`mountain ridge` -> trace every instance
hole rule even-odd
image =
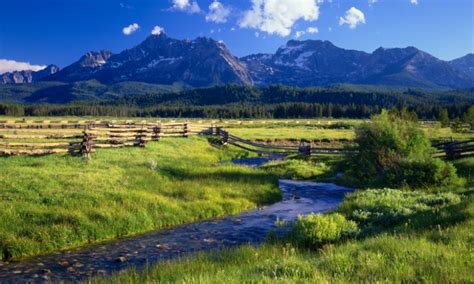
[[[224,43],[211,38],[199,37],[193,40],[180,40],[171,38],[163,33],[159,35],[152,35],[136,46],[116,54],[106,50],[88,52],[77,61],[57,72],[41,77],[18,80],[18,84],[39,81],[50,81],[71,82],[93,80],[108,84],[131,81],[165,85],[181,84],[185,86],[198,88],[226,84],[258,85],[262,86],[281,84],[298,87],[325,86],[336,84],[361,84],[399,86],[410,88],[445,89],[460,89],[474,87],[474,55],[470,54],[452,61],[443,61],[415,47],[397,48],[379,48],[370,53],[362,51],[341,48],[326,40],[290,40],[273,53],[253,54],[239,58],[231,53]],[[12,80],[2,83],[17,83]]]

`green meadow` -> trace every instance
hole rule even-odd
[[[247,154],[236,150],[220,150],[211,146],[205,138],[193,137],[186,139],[182,138],[166,139],[148,144],[146,148],[133,148],[98,150],[91,160],[65,155],[53,155],[37,157],[0,157],[0,260],[34,255],[88,244],[205,219],[236,213],[276,201],[281,197],[277,185],[277,177],[263,172],[221,163],[231,158]]]
[[[348,196],[337,211],[347,218],[357,220],[359,231],[355,237],[329,243],[317,248],[300,247],[292,239],[278,240],[270,240],[261,247],[246,246],[214,253],[202,253],[195,256],[161,263],[148,267],[143,271],[131,270],[125,273],[113,275],[112,279],[99,278],[91,279],[92,283],[297,283],[364,283],[369,282],[388,283],[471,283],[474,279],[474,198],[472,188],[455,188],[450,190],[440,188],[421,191],[380,189],[360,190]],[[464,174],[474,170],[474,157],[456,162],[460,175],[469,178]]]
[[[90,160],[63,154],[33,157],[17,156],[0,158],[0,261],[22,258],[91,244],[240,212],[276,202],[282,198],[277,184],[279,178],[334,182],[347,185],[349,181],[336,175],[348,166],[342,157],[331,156],[306,158],[296,157],[264,165],[260,170],[228,164],[229,159],[253,155],[231,146],[222,147],[210,144],[211,138],[194,136],[189,138],[169,138],[147,144],[145,148],[99,149]],[[474,158],[466,158],[453,163],[463,182],[455,186],[389,189],[381,188],[358,190],[347,197],[335,213],[355,226],[347,237],[340,237],[337,232],[346,230],[327,215],[315,218],[321,232],[331,231],[332,237],[321,235],[316,246],[301,245],[301,236],[295,233],[282,239],[270,238],[260,247],[247,246],[210,253],[200,253],[196,255],[159,263],[140,271],[133,269],[105,278],[90,279],[94,283],[327,283],[384,282],[472,283],[474,279],[474,211],[473,194]],[[215,123],[224,126],[231,134],[253,140],[352,140],[361,120],[334,120],[204,121],[194,120],[193,123]],[[450,128],[420,124],[419,128],[432,140],[473,138],[470,133],[453,133]],[[15,133],[15,130],[0,129],[0,134]],[[77,116],[58,120],[80,120]]]

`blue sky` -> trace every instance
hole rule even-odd
[[[155,26],[163,28],[168,36],[181,39],[205,36],[224,41],[231,51],[239,56],[260,52],[272,52],[292,38],[329,40],[340,47],[371,52],[378,47],[398,47],[415,46],[445,60],[449,60],[474,52],[474,0],[236,0],[26,0],[0,0],[0,74],[9,68],[20,68],[19,62],[28,62],[34,65],[56,64],[63,67],[75,61],[87,51],[106,49],[116,52],[132,47],[146,38]],[[133,26],[124,33],[124,28],[136,23],[140,27],[135,30]]]

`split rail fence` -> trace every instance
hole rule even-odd
[[[458,140],[451,139],[451,141],[440,142],[432,145],[437,151],[434,156],[443,157],[448,160],[454,160],[474,156],[474,139],[470,139],[461,141],[456,141]]]
[[[216,134],[220,137],[221,140],[224,145],[229,144],[248,151],[254,152],[260,154],[277,154],[290,155],[294,154],[305,155],[309,156],[312,155],[340,155],[347,154],[353,152],[349,149],[345,148],[317,147],[312,147],[310,141],[305,140],[301,140],[299,146],[268,145],[259,143],[249,140],[241,138],[231,134],[227,131],[221,128],[217,128]]]
[[[192,125],[186,122],[182,123],[116,122],[106,122],[88,121],[71,123],[67,122],[52,123],[47,121],[31,122],[14,122],[0,123],[0,155],[41,155],[57,153],[68,153],[76,155],[89,156],[97,149],[106,148],[139,147],[144,147],[150,141],[158,141],[163,137],[187,137],[191,135],[206,134],[212,134],[213,126],[199,125]]]
[[[341,155],[353,152],[350,148],[312,147],[310,141],[302,140],[299,146],[275,145],[268,145],[259,143],[233,135],[222,128],[212,125],[197,123],[193,124],[186,122],[175,123],[120,121],[77,121],[73,122],[65,121],[2,121],[0,125],[0,155],[40,155],[58,153],[67,153],[89,157],[97,149],[105,148],[144,147],[149,141],[158,141],[163,137],[185,137],[202,134],[209,135],[217,135],[221,140],[223,144],[229,144],[253,152],[261,154],[284,154],[289,155],[293,154],[308,155]],[[434,143],[433,147],[437,150],[435,156],[452,160],[470,156],[474,156],[474,139],[462,141],[449,141]]]

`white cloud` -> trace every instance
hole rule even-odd
[[[276,34],[280,36],[287,36],[291,34],[292,28],[296,21],[302,19],[306,21],[316,21],[319,17],[319,11],[318,0],[252,0],[252,9],[245,12],[239,24],[241,28],[254,28],[269,34]]]
[[[164,32],[164,28],[163,28],[159,26],[155,26],[151,32],[152,35],[159,35]]]
[[[377,0],[368,0],[368,2],[369,6],[370,6],[376,3],[377,2],[379,1]]]
[[[339,21],[339,25],[341,25],[348,24],[351,29],[355,29],[359,24],[364,24],[366,23],[365,16],[362,11],[361,11],[354,7],[351,7],[350,9],[346,11],[346,13],[344,17],[340,17]]]
[[[410,0],[411,4],[416,5],[418,5],[418,0]]]
[[[208,21],[218,23],[223,23],[227,22],[227,17],[228,17],[230,13],[230,9],[229,8],[224,6],[223,4],[216,0],[215,0],[210,4],[209,8],[209,12],[206,16],[206,21]]]
[[[47,67],[46,66],[38,65],[32,65],[28,62],[18,62],[14,60],[2,59],[0,59],[0,74],[8,72],[17,71],[30,70],[34,71],[38,71],[43,69]]]
[[[137,31],[140,27],[137,23],[134,23],[128,26],[123,28],[122,31],[124,35],[130,35]]]
[[[134,7],[128,4],[124,3],[121,3],[119,4],[121,8],[128,9],[134,9]]]
[[[197,2],[196,1],[184,0],[172,0],[173,5],[172,8],[173,9],[182,11],[193,14],[194,13],[199,13],[201,10]]]
[[[310,34],[314,34],[319,33],[319,31],[317,27],[308,27],[306,31],[306,32]]]
[[[305,34],[307,33],[304,31],[296,31],[295,34],[295,38],[298,39]]]
[[[314,34],[319,33],[319,31],[317,27],[309,27],[304,31],[300,30],[295,32],[295,38],[298,39],[304,35],[307,34]]]

